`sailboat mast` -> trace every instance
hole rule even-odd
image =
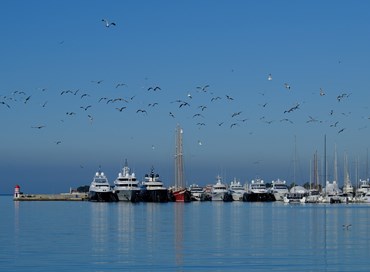
[[[326,148],[326,135],[325,133],[324,142],[324,184],[326,184],[327,178],[327,163]]]
[[[337,159],[337,151],[336,146],[335,144],[335,148],[334,161],[334,182],[335,180],[338,184],[338,174]]]
[[[182,188],[184,187],[183,174],[183,160],[182,141],[182,136],[183,132],[182,128],[178,125],[177,124],[176,135],[176,143],[175,168],[175,186],[178,188]]]

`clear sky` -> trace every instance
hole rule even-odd
[[[219,174],[228,183],[235,178],[244,183],[259,176],[267,182],[278,178],[302,184],[310,180],[310,162],[317,150],[322,166],[324,154],[324,134],[327,138],[328,178],[333,176],[334,145],[338,154],[339,183],[343,184],[343,157],[347,153],[352,183],[356,177],[365,178],[370,127],[369,92],[370,52],[370,3],[365,1],[87,1],[35,1],[3,0],[0,5],[1,60],[0,65],[0,123],[1,127],[0,160],[0,193],[11,193],[17,183],[25,193],[64,192],[81,185],[89,185],[100,165],[112,185],[126,159],[140,180],[154,166],[167,187],[174,184],[175,129],[178,123],[182,128],[186,184],[211,184]],[[107,27],[102,18],[115,23]]]

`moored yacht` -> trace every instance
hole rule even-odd
[[[326,187],[323,190],[323,203],[341,203],[342,201],[340,197],[341,194],[342,196],[342,191],[340,190],[336,181],[333,181],[331,184],[328,180],[326,183]]]
[[[150,174],[146,174],[145,177],[144,181],[142,183],[142,189],[140,194],[143,201],[150,202],[168,202],[168,190],[160,179],[159,174],[154,173],[154,169],[152,166],[151,172]]]
[[[114,182],[114,192],[115,192],[117,196],[119,201],[121,201],[138,202],[140,199],[140,193],[141,189],[139,185],[139,181],[136,178],[135,173],[132,173],[129,168],[126,160],[121,172],[118,173],[118,176]]]
[[[216,184],[213,185],[211,191],[212,201],[231,201],[233,200],[232,196],[230,192],[227,188],[226,184],[222,183],[221,178],[220,176],[217,176],[217,180]]]
[[[109,183],[107,178],[104,173],[99,169],[100,170],[96,173],[90,186],[89,189],[88,197],[89,201],[106,202],[110,202],[117,201],[117,199]]]
[[[272,185],[270,189],[269,187],[270,194],[271,192],[274,196],[276,201],[283,201],[285,195],[289,193],[289,189],[287,185],[285,180],[282,180],[278,179],[274,181],[272,181]]]
[[[370,191],[370,183],[369,179],[363,180],[360,179],[358,189],[357,187],[356,193],[356,197],[359,197],[364,195],[368,192]]]
[[[304,187],[300,186],[295,186],[290,189],[289,193],[284,196],[284,203],[306,203],[306,198],[308,194],[308,192]]]
[[[248,183],[248,188],[247,192],[244,196],[243,201],[254,202],[264,202],[275,201],[275,198],[273,194],[268,191],[266,185],[263,180],[258,178],[259,179],[254,180],[253,179],[249,185]]]
[[[232,197],[234,201],[242,201],[245,193],[246,193],[246,191],[242,184],[241,186],[241,184],[239,180],[238,182],[235,178],[231,183],[229,187],[229,189],[231,193]]]
[[[189,186],[190,196],[192,201],[197,201],[212,200],[209,198],[210,199],[206,199],[205,189],[196,184],[193,184]]]

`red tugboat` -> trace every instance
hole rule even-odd
[[[191,200],[191,194],[189,190],[185,188],[184,184],[183,163],[182,139],[183,130],[182,129],[178,124],[176,131],[176,144],[175,167],[175,186],[169,189],[169,196],[170,200],[178,202],[190,202]]]

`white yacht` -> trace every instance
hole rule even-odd
[[[340,197],[341,194],[342,196],[342,191],[340,190],[336,181],[333,181],[331,184],[328,180],[326,183],[326,187],[323,190],[323,203],[341,203],[342,201]]]
[[[140,193],[141,197],[142,200],[148,202],[167,202],[169,201],[168,194],[168,190],[160,179],[159,175],[154,172],[154,168],[152,166],[151,173],[145,175],[145,179],[142,183],[142,189]]]
[[[359,184],[359,186],[356,191],[356,197],[359,197],[364,195],[368,192],[370,191],[370,183],[369,179],[363,180],[360,179]]]
[[[272,181],[272,186],[269,190],[274,196],[276,201],[283,201],[285,195],[289,193],[289,189],[287,185],[285,180],[282,180],[278,179],[274,181]]]
[[[232,197],[229,190],[227,188],[226,184],[223,184],[220,176],[217,176],[217,180],[216,184],[213,185],[211,191],[212,201],[232,201]]]
[[[253,202],[262,202],[275,201],[275,199],[274,195],[270,192],[268,190],[266,186],[266,185],[262,179],[256,178],[258,179],[252,180],[250,184],[248,184],[248,190],[243,199],[244,201]]]
[[[358,201],[364,203],[370,203],[370,191],[365,194],[359,197],[358,196]]]
[[[294,187],[290,189],[289,193],[285,195],[283,200],[285,204],[286,203],[306,203],[306,199],[308,194],[308,192],[304,187],[300,186],[294,186]]]
[[[141,189],[135,175],[135,173],[131,173],[129,166],[128,168],[127,160],[126,160],[121,172],[118,173],[118,176],[114,182],[114,192],[115,192],[117,196],[119,201],[123,201],[138,202],[140,199],[140,193]]]
[[[229,187],[229,189],[231,193],[232,197],[234,201],[242,201],[245,193],[246,193],[246,191],[243,185],[241,185],[240,181],[237,181],[234,177],[234,179],[231,183]]]
[[[200,201],[204,200],[205,193],[205,189],[196,184],[193,184],[189,186],[189,190],[191,195],[191,200],[194,201]]]
[[[93,180],[90,185],[89,190],[88,197],[89,201],[106,202],[110,202],[117,201],[117,199],[109,183],[107,178],[104,173],[99,168],[99,171],[95,173]]]

